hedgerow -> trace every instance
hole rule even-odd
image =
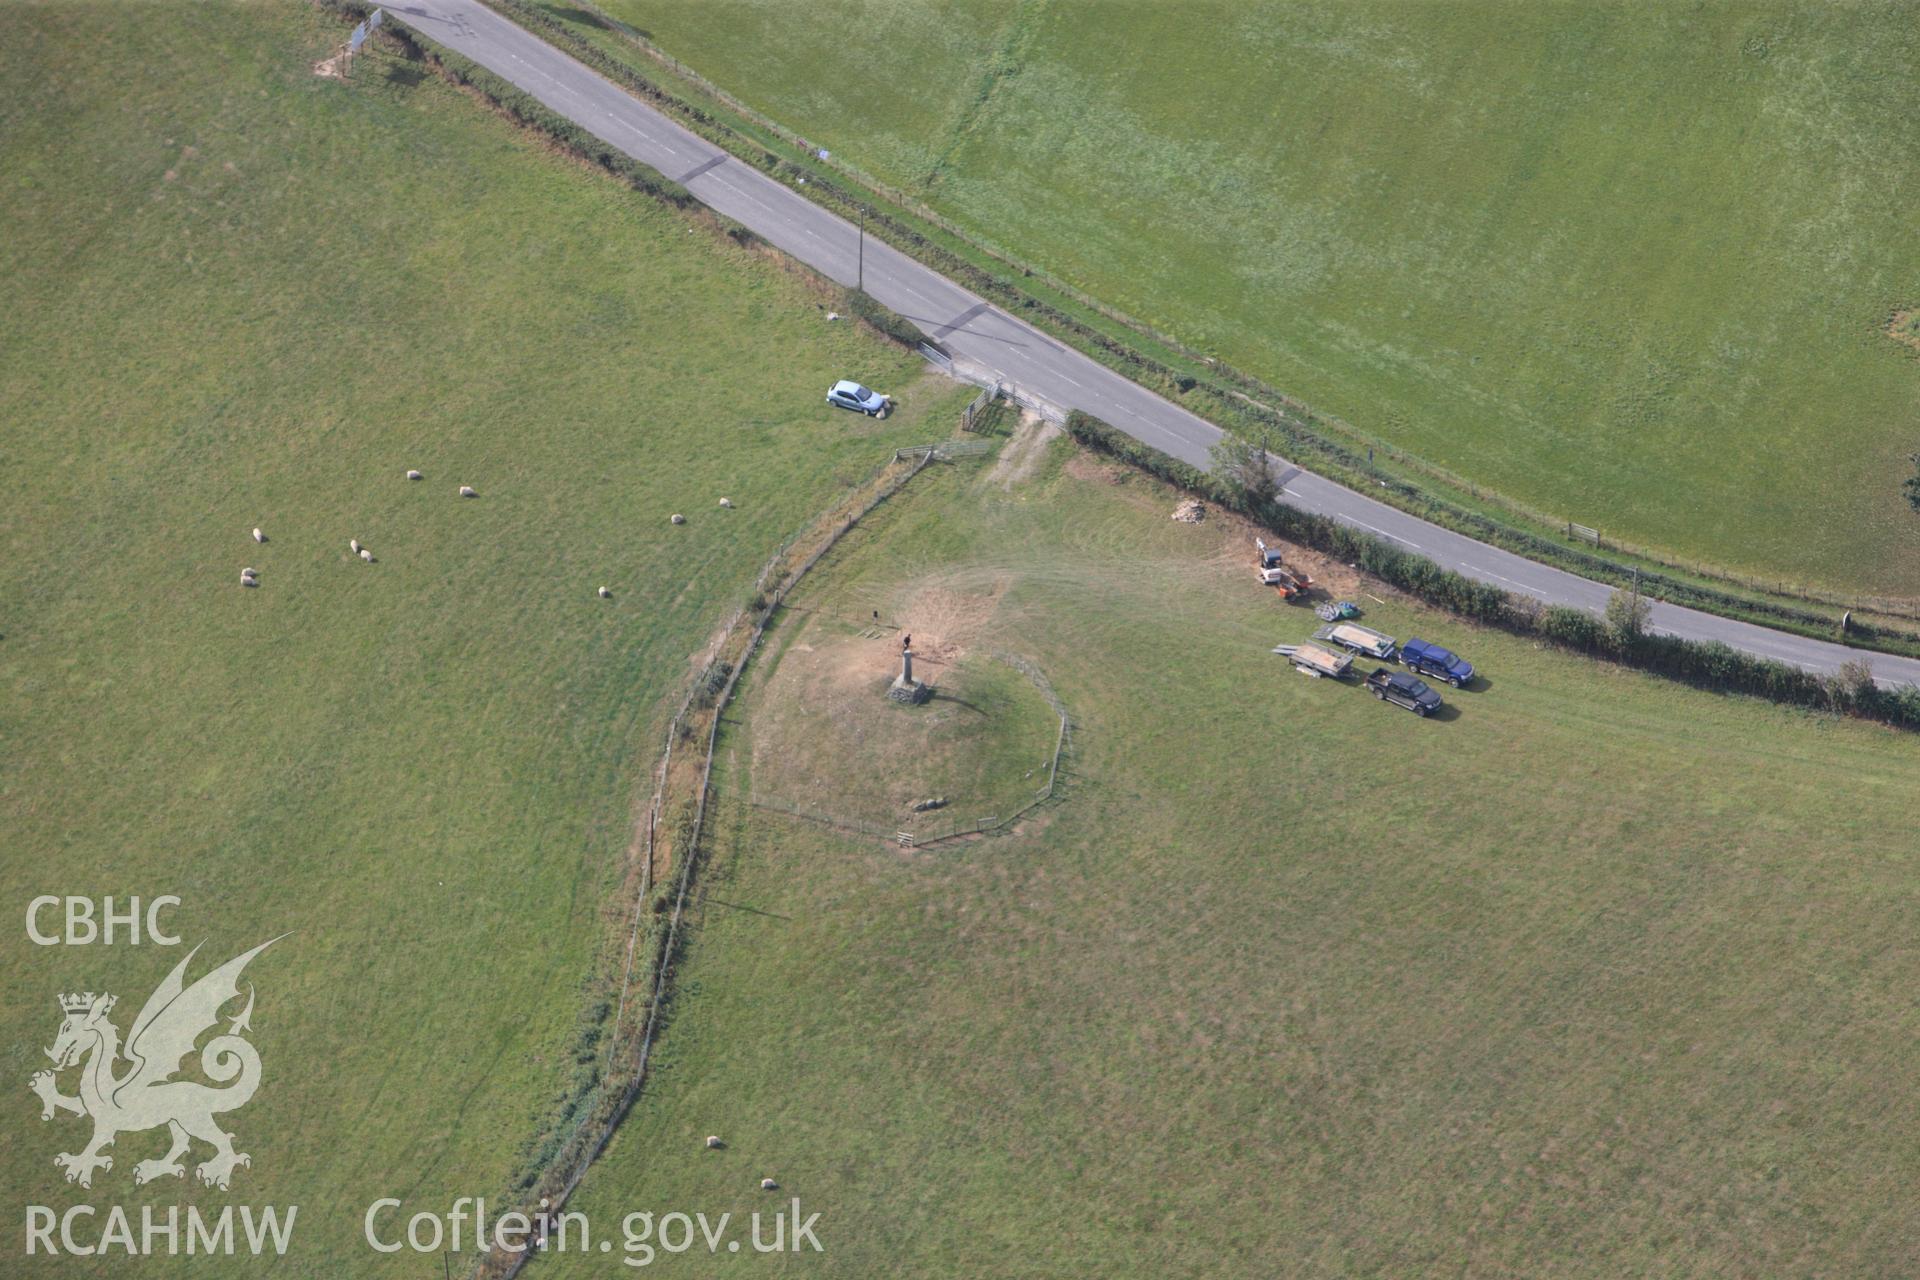
[[[1282,537],[1344,561],[1426,602],[1466,618],[1716,691],[1749,694],[1784,704],[1825,709],[1920,730],[1920,688],[1883,689],[1872,681],[1866,662],[1847,662],[1835,676],[1820,676],[1791,665],[1745,653],[1719,642],[1699,642],[1656,633],[1623,634],[1587,611],[1547,605],[1467,577],[1373,535],[1280,501],[1259,502],[1217,477],[1140,442],[1092,416],[1077,411],[1067,416],[1066,431],[1081,443],[1244,516]]]

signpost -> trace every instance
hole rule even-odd
[[[376,8],[368,19],[357,25],[351,33],[342,55],[343,67],[342,76],[350,76],[353,57],[365,43],[371,33],[380,26],[384,17],[384,9]]]

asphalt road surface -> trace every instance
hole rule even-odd
[[[387,12],[432,40],[489,69],[606,141],[684,186],[703,202],[844,286],[857,280],[857,228],[790,188],[694,135],[584,65],[475,0],[405,0]],[[1220,429],[1005,313],[892,247],[869,236],[864,245],[864,282],[867,292],[921,327],[954,355],[1058,410],[1080,409],[1173,456],[1204,467]],[[1288,501],[1411,548],[1462,574],[1552,603],[1600,611],[1612,588],[1453,533],[1310,472],[1297,471],[1287,483]],[[1655,603],[1651,623],[1656,630],[1692,639],[1713,640],[1823,674],[1849,659],[1868,657],[1881,684],[1920,683],[1920,660],[1856,650],[1673,605]]]

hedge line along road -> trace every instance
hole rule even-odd
[[[856,282],[857,228],[783,184],[696,136],[589,68],[476,0],[406,0],[387,11],[424,36],[493,72],[612,145],[682,185],[710,208],[745,225],[773,245],[845,286]],[[1086,411],[1151,446],[1202,467],[1220,429],[1005,313],[888,244],[867,237],[863,277],[867,293],[915,322],[953,355],[1052,407]],[[1612,588],[1453,533],[1319,476],[1289,466],[1288,497],[1293,504],[1376,534],[1461,573],[1543,601],[1598,612]],[[1669,604],[1654,604],[1653,628],[1689,639],[1712,640],[1816,672],[1831,673],[1848,659],[1869,658],[1881,684],[1920,683],[1920,660],[1861,651]]]

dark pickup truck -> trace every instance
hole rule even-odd
[[[1442,680],[1456,689],[1472,680],[1474,672],[1472,665],[1449,650],[1415,638],[1407,641],[1401,648],[1401,660],[1410,671]]]
[[[1366,687],[1378,698],[1413,711],[1417,715],[1424,717],[1439,709],[1442,704],[1441,696],[1413,675],[1377,667],[1365,680]]]

